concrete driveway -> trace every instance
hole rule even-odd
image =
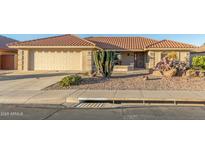
[[[69,74],[69,72],[11,72],[13,73],[1,74],[0,75],[0,104],[61,104],[65,103],[65,101],[69,94],[67,90],[61,91],[63,90],[58,90],[54,91],[54,90],[49,91],[45,90],[41,90],[59,81],[65,76]]]
[[[24,73],[20,72],[12,72],[14,73],[9,72],[8,74],[0,73],[0,92],[8,91],[27,90],[41,90],[57,82],[65,76],[68,74],[65,72],[28,72]]]

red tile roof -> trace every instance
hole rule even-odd
[[[74,46],[72,47],[77,46],[95,46],[95,44],[93,44],[93,43],[86,40],[78,37],[74,35],[68,34],[67,35],[63,35],[59,36],[45,38],[33,40],[21,42],[13,43],[7,45],[10,46]]]
[[[205,45],[203,45],[197,48],[196,47],[194,51],[199,52],[205,52]]]
[[[88,37],[90,38],[85,38],[89,41],[94,43],[99,47],[106,50],[106,49],[115,50],[142,50],[147,47],[147,46],[158,42],[157,40],[141,37]]]
[[[9,48],[8,48],[7,44],[12,42],[16,42],[18,41],[4,36],[0,35],[0,49],[9,50],[11,49]]]
[[[147,46],[147,48],[196,48],[196,46],[189,44],[178,42],[170,40],[164,40],[157,42],[151,45]]]
[[[106,49],[115,50],[144,50],[148,48],[195,48],[197,47],[189,44],[174,41],[168,40],[164,40],[160,41],[152,39],[141,37],[91,37],[86,39],[96,44],[96,46],[97,46],[106,50]]]
[[[14,46],[18,47],[25,46],[62,46],[75,47],[79,46],[94,47],[99,47],[106,50],[121,50],[128,51],[126,50],[132,51],[145,50],[151,48],[156,48],[154,49],[163,48],[185,48],[189,49],[192,48],[196,48],[195,46],[188,44],[178,42],[169,40],[164,40],[160,41],[148,38],[140,37],[92,37],[84,39],[81,38],[77,36],[69,34],[65,35],[58,36],[45,38],[27,41],[21,42],[10,43],[7,45],[11,47]]]

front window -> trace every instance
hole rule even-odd
[[[114,56],[115,65],[121,65],[122,61],[122,56],[120,52],[115,52],[115,58]]]
[[[168,59],[173,60],[178,60],[178,57],[176,52],[169,51],[171,52],[162,52],[161,55],[161,59],[165,58],[163,57],[168,57]]]

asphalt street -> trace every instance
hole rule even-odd
[[[0,107],[0,119],[3,120],[201,120],[205,119],[205,107],[203,106],[198,107],[176,106],[138,106],[128,107],[108,108],[96,109],[70,108],[66,108],[59,106],[43,106],[35,105],[31,106],[19,105],[8,105],[2,104]]]

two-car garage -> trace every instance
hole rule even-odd
[[[40,50],[33,50],[29,51],[29,70],[63,70],[78,71],[82,71],[82,52],[78,51],[59,50],[50,50],[42,49]]]
[[[45,71],[49,70],[54,71],[63,70],[77,72],[90,72],[92,69],[92,56],[91,52],[96,48],[94,43],[88,41],[77,36],[69,34],[66,35],[58,36],[39,39],[28,41],[13,43],[9,44],[9,48],[13,48],[18,50],[18,70],[29,71],[36,71],[41,70]]]

